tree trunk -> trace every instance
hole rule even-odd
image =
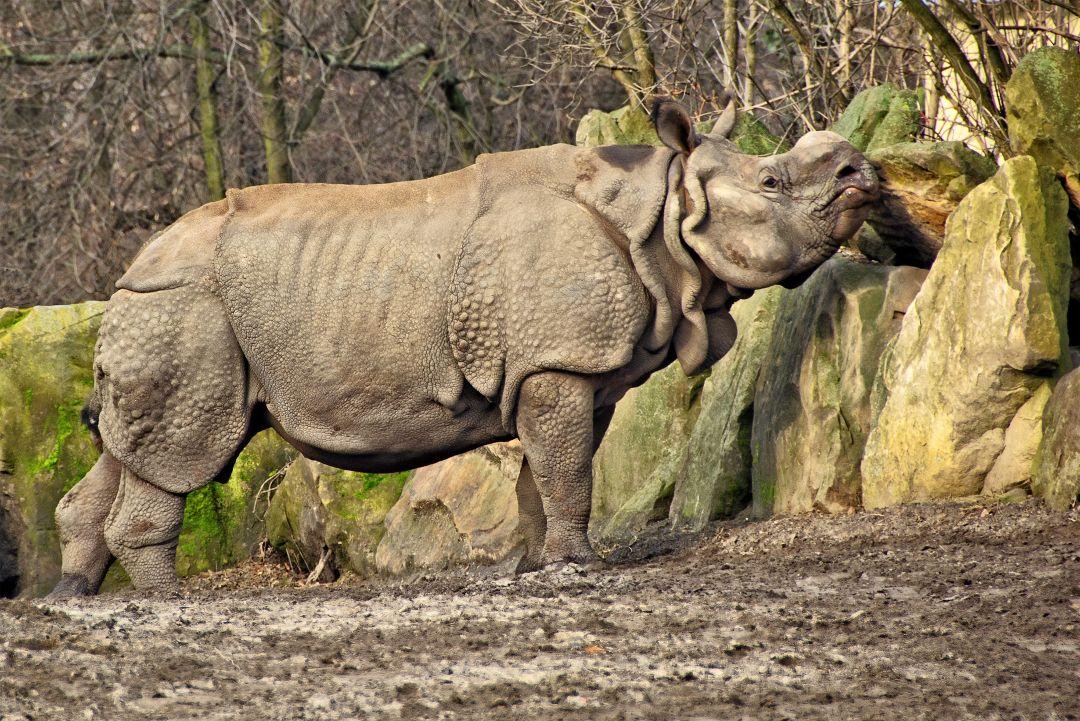
[[[283,79],[283,62],[282,47],[284,39],[283,16],[280,0],[264,0],[260,19],[258,91],[261,99],[262,111],[261,125],[264,144],[268,184],[291,182],[292,176],[289,155],[286,116],[282,85]]]
[[[836,9],[838,33],[838,52],[840,68],[839,73],[839,82],[842,87],[847,87],[850,82],[852,73],[852,36],[854,29],[854,10],[849,4],[850,0],[836,0],[835,10]]]
[[[1004,117],[991,92],[970,63],[959,44],[937,16],[920,0],[900,0],[901,5],[912,15],[922,28],[938,51],[947,61],[957,75],[981,114],[987,121],[987,131],[994,140],[999,152],[1008,157],[1011,153],[1004,125]]]
[[[737,92],[738,84],[738,43],[739,39],[738,24],[738,0],[724,0],[722,21],[723,25],[724,77],[725,86],[732,92]]]
[[[756,38],[759,15],[759,9],[757,3],[751,0],[749,8],[744,45],[745,69],[743,92],[743,101],[748,106],[752,106],[755,101],[756,90],[755,83],[755,77],[757,70],[757,55]]]
[[[205,176],[207,189],[210,200],[219,200],[225,197],[224,169],[220,142],[216,92],[214,88],[215,70],[208,56],[210,49],[209,29],[206,17],[209,0],[202,0],[193,10],[190,19],[190,25],[193,46],[197,53],[195,61],[195,74],[198,120],[202,145]]]
[[[643,102],[651,96],[655,87],[657,80],[654,57],[642,17],[632,0],[625,0],[623,7],[623,16],[627,32],[632,45],[634,62],[636,69],[636,83],[640,96],[639,102]]]

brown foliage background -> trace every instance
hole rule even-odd
[[[225,188],[289,177],[296,181],[375,183],[430,176],[470,163],[477,153],[572,141],[576,122],[589,107],[611,109],[630,102],[646,105],[656,93],[680,96],[701,117],[717,112],[731,95],[758,114],[774,132],[791,136],[827,125],[859,89],[885,81],[927,91],[927,137],[962,132],[979,149],[1000,153],[1001,85],[996,58],[1010,68],[1023,53],[1045,43],[1072,46],[1080,2],[947,0],[924,5],[954,37],[988,94],[975,93],[940,44],[905,2],[769,0],[386,0],[87,0],[76,2],[29,0],[0,8],[0,306],[62,303],[109,296],[113,281],[149,236],[215,194],[210,149],[218,145]],[[201,91],[196,75],[200,59],[208,70],[209,85]],[[198,49],[198,27],[207,32],[208,48]],[[208,107],[216,117],[216,128],[205,123]]]

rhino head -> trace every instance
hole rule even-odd
[[[683,157],[683,210],[680,230],[683,241],[717,278],[738,289],[755,289],[777,284],[795,287],[861,227],[879,193],[879,182],[870,162],[853,146],[837,133],[823,131],[807,133],[787,153],[762,157],[745,155],[728,138],[737,120],[734,105],[730,103],[710,133],[699,137],[687,112],[676,102],[661,99],[653,107],[653,121],[662,142]]]

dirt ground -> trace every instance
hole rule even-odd
[[[188,580],[182,599],[147,598],[128,592],[62,603],[0,602],[0,719],[466,719],[1080,719],[1080,513],[1055,514],[1032,502],[1003,506],[921,505],[890,512],[721,524],[695,543],[655,536],[628,550],[611,569],[586,573],[574,568],[515,577],[502,568],[432,574],[402,582],[339,583],[301,588],[266,588],[295,582],[281,569],[258,567]]]

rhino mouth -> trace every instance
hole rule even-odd
[[[843,242],[855,234],[868,217],[871,205],[880,198],[880,189],[876,176],[870,173],[854,173],[839,186],[827,206],[834,218],[833,228],[830,237],[837,242]]]
[[[859,209],[879,199],[880,193],[877,188],[869,189],[860,186],[850,185],[838,191],[829,205],[836,212],[842,212]]]

